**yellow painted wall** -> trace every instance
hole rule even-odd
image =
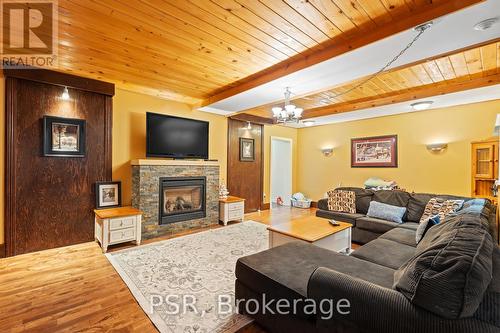
[[[496,114],[500,112],[500,101],[487,102],[366,120],[308,128],[298,130],[281,126],[264,126],[264,182],[265,202],[269,202],[269,184],[270,137],[275,136],[293,139],[293,192],[300,191],[316,200],[322,197],[326,191],[339,185],[361,186],[368,177],[377,176],[386,179],[394,179],[403,187],[411,191],[437,192],[462,195],[470,195],[470,141],[491,137]],[[113,124],[113,179],[123,181],[123,204],[129,204],[131,200],[131,174],[130,159],[145,158],[145,113],[148,111],[210,121],[210,158],[217,159],[221,162],[221,181],[226,181],[227,151],[227,118],[220,116],[192,110],[185,104],[161,99],[117,89],[114,99]],[[398,133],[399,141],[399,167],[383,169],[368,168],[364,169],[350,169],[350,138]],[[4,105],[4,79],[0,78],[0,184],[0,210],[4,205],[4,142],[5,136]],[[448,141],[450,147],[442,154],[432,154],[426,150],[425,144]],[[319,149],[332,145],[335,149],[333,157],[324,157]],[[0,243],[4,242],[4,231],[3,214],[0,214]]]
[[[297,139],[298,129],[292,128],[276,125],[270,126],[266,125],[264,128],[264,195],[265,193],[264,203],[270,203],[270,149],[271,137],[278,137],[292,139],[292,192],[296,192],[297,166]]]
[[[193,110],[186,104],[161,99],[145,95],[117,89],[113,102],[113,155],[112,159],[113,169],[113,180],[122,180],[122,201],[124,205],[131,203],[131,171],[130,160],[146,158],[146,112],[160,113],[189,118],[209,121],[209,158],[219,160],[221,166],[220,171],[220,177],[221,181],[226,179],[227,152],[227,119],[222,116]]]
[[[409,191],[469,195],[471,191],[471,141],[481,140],[492,136],[496,115],[500,110],[500,100],[397,115],[351,122],[327,125],[298,130],[298,160],[297,189],[317,200],[324,196],[325,192],[341,184],[345,186],[362,186],[365,180],[373,176],[396,181],[402,187]],[[399,149],[399,168],[350,168],[350,138],[384,135],[397,134]],[[433,154],[426,149],[425,144],[447,142],[449,148],[441,154]],[[333,157],[324,157],[319,150],[324,147],[334,147]]]

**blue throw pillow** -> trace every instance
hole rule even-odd
[[[375,201],[371,201],[367,214],[368,217],[378,218],[381,219],[398,223],[403,223],[402,219],[406,211],[406,207],[400,207],[382,203]]]
[[[486,200],[484,199],[471,199],[473,200],[466,201],[462,207],[457,213],[461,214],[470,213],[481,213],[484,208],[486,204]]]
[[[423,238],[427,232],[431,227],[440,223],[441,221],[439,215],[435,215],[435,216],[430,217],[420,223],[417,229],[416,234],[416,243],[418,244]]]

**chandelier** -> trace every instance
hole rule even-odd
[[[291,93],[290,89],[287,87],[284,94],[285,96],[285,100],[284,107],[273,107],[272,110],[273,116],[276,120],[277,123],[283,123],[296,122],[298,123],[302,117],[303,109],[296,106],[290,103],[290,99]]]

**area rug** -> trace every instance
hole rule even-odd
[[[264,224],[251,221],[245,222],[146,245],[106,254],[108,259],[126,284],[140,305],[160,332],[204,333],[215,332],[234,332],[248,324],[251,320],[235,312],[234,305],[235,266],[237,258],[259,252],[268,248],[268,233]]]

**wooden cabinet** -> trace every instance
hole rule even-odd
[[[225,226],[230,221],[234,221],[238,220],[243,222],[244,218],[245,203],[245,199],[240,198],[232,196],[227,197],[229,198],[219,200],[219,220],[223,222]]]
[[[472,143],[472,197],[487,198],[496,203],[497,202],[497,198],[493,196],[493,188],[495,181],[498,177],[498,159],[499,153],[498,146],[499,146],[497,137],[486,140]]]
[[[100,243],[104,254],[105,252],[106,254],[108,246],[129,241],[135,241],[136,245],[140,245],[141,239],[141,220],[142,212],[132,207],[121,207],[117,208],[114,208],[98,210],[94,210],[95,214],[95,240]]]

